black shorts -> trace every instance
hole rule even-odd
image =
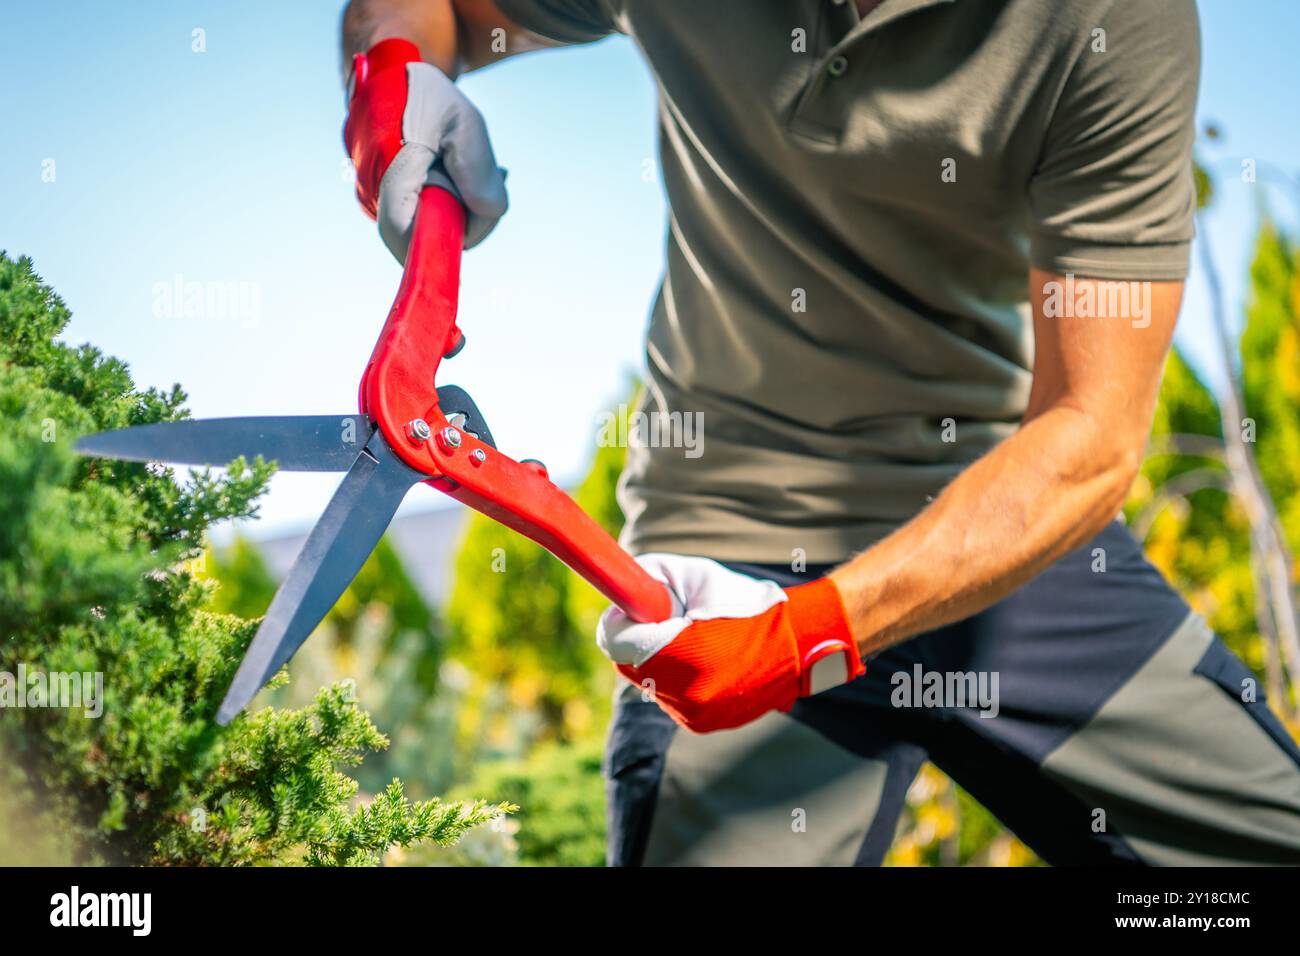
[[[1085,548],[1066,556],[1008,598],[969,619],[917,637],[870,659],[865,676],[736,730],[698,735],[680,728],[630,684],[619,691],[606,753],[610,860],[611,865],[877,865],[891,844],[907,790],[927,758],[951,776],[1050,864],[1300,864],[1300,750],[1267,705],[1253,675],[1166,583],[1122,524],[1114,523]],[[826,566],[795,573],[786,566],[728,565],[735,570],[789,586],[824,575]]]

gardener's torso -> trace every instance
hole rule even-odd
[[[869,544],[919,511],[954,475],[1015,429],[1029,395],[1032,340],[1026,298],[1032,240],[1035,263],[1059,268],[1087,260],[1054,194],[1032,195],[1049,130],[1073,67],[1112,0],[1060,4],[1033,0],[887,0],[861,20],[854,3],[829,0],[505,0],[501,5],[527,26],[577,10],[601,11],[640,45],[660,87],[661,162],[671,209],[666,271],[648,335],[648,386],[641,411],[658,417],[631,448],[619,498],[629,519],[624,542],[635,551],[664,550],[755,562],[836,561]],[[1186,250],[1174,244],[1160,267],[1176,273]],[[540,24],[558,35],[573,20]]]

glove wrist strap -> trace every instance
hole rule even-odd
[[[812,582],[787,589],[789,619],[796,638],[800,662],[800,696],[808,696],[845,683],[863,674],[865,670],[849,625],[846,609],[837,586],[827,577]]]

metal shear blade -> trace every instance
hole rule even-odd
[[[194,466],[223,467],[239,457],[274,460],[281,471],[347,471],[375,432],[375,426],[365,414],[318,416],[279,416],[224,418],[157,423],[84,436],[75,445],[77,452],[90,456],[137,461],[155,461]]]
[[[366,415],[233,418],[160,423],[86,436],[75,445],[79,453],[101,457],[219,467],[239,457],[275,460],[281,469],[297,471],[344,471],[348,472],[307,539],[285,581],[278,590],[218,712],[218,724],[227,724],[292,656],[338,600],[381,537],[409,488],[428,477],[404,464]]]
[[[402,463],[380,433],[376,432],[353,464],[303,546],[287,578],[280,587],[231,684],[216,717],[219,724],[228,724],[298,649],[338,600],[381,538],[409,488],[428,477]]]

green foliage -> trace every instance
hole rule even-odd
[[[1126,507],[1126,514],[1131,519],[1142,517],[1142,509],[1152,502],[1155,490],[1168,487],[1170,482],[1192,472],[1210,472],[1226,477],[1226,470],[1221,457],[1222,429],[1218,405],[1213,395],[1176,346],[1171,351],[1166,363],[1151,433],[1152,454],[1144,461],[1140,479]],[[1187,501],[1196,507],[1186,515],[1190,522],[1182,534],[1200,540],[1212,538],[1229,519],[1232,505],[1226,493],[1213,486],[1190,492]],[[1214,456],[1169,453],[1166,442],[1177,436],[1195,436],[1206,439],[1216,452]],[[1174,511],[1181,511],[1183,504],[1174,501]],[[1183,557],[1192,560],[1190,553]]]
[[[1184,454],[1149,457],[1125,511],[1132,518],[1149,512],[1153,502],[1168,501],[1152,524],[1144,542],[1148,555],[1236,652],[1259,673],[1264,669],[1265,648],[1257,627],[1248,522],[1238,502],[1219,489],[1203,489],[1184,496],[1167,496],[1172,481],[1193,471],[1225,474],[1225,466],[1216,459]],[[1268,221],[1259,233],[1251,275],[1251,293],[1238,356],[1248,419],[1228,425],[1242,430],[1276,505],[1292,551],[1300,550],[1300,310],[1300,285],[1295,251]],[[1176,350],[1167,364],[1152,434],[1155,445],[1171,435],[1198,435],[1221,442],[1224,433],[1214,395]]]
[[[365,790],[378,791],[394,776],[401,776],[408,791],[418,796],[429,796],[450,782],[452,776],[455,696],[439,683],[445,641],[440,621],[421,596],[388,537],[382,539],[323,622],[294,659],[295,681],[263,696],[275,706],[303,706],[312,687],[342,681],[355,701],[363,702],[379,726],[393,729],[393,747],[370,753],[353,774]],[[249,614],[263,614],[276,585],[254,544],[240,537],[227,549],[210,552],[206,566],[217,586],[211,607],[237,607]]]
[[[445,627],[439,617],[425,602],[389,539],[383,538],[324,623],[315,653],[331,655],[336,675],[353,680],[358,701],[363,701],[381,727],[392,728],[393,747],[368,756],[356,773],[364,786],[375,786],[392,776],[401,776],[412,793],[426,797],[449,783],[453,774],[455,711],[459,701],[441,687],[440,674],[446,647]]]
[[[523,759],[483,763],[469,782],[453,793],[487,793],[520,809],[505,825],[512,836],[505,854],[493,859],[475,845],[485,844],[488,834],[478,834],[450,851],[417,851],[417,857],[432,862],[477,863],[480,858],[495,863],[547,866],[604,866],[606,838],[604,783],[601,774],[602,744],[596,737],[574,745],[551,741],[539,744]]]
[[[261,462],[234,462],[224,476],[201,472],[182,487],[168,469],[125,462],[79,459],[69,448],[76,434],[183,418],[183,392],[136,391],[123,364],[88,347],[73,348],[54,340],[70,317],[62,302],[33,273],[30,262],[0,255],[0,410],[7,423],[0,440],[0,671],[102,675],[101,716],[91,707],[26,707],[5,712],[0,725],[0,767],[4,767],[0,822],[59,834],[58,840],[28,840],[13,831],[0,838],[12,861],[39,862],[35,851],[92,862],[189,864],[374,863],[387,847],[421,839],[448,841],[497,814],[501,808],[408,803],[397,784],[368,806],[354,806],[357,783],[343,771],[387,741],[341,687],[327,688],[298,710],[262,709],[220,729],[211,720],[256,624],[205,609],[212,589],[193,573],[208,526],[214,521],[251,515],[272,468]]]
[[[255,545],[240,535],[226,551],[209,550],[205,556],[204,573],[220,585],[214,590],[210,600],[210,610],[246,618],[260,617],[265,613],[277,589],[277,583],[267,567]]]
[[[408,846],[422,843],[444,846],[452,844],[467,830],[498,818],[515,808],[508,805],[488,806],[484,801],[444,804],[437,799],[413,804],[406,799],[401,782],[395,779],[369,804],[349,813],[336,804],[324,816],[325,838],[311,845],[307,863],[319,866],[370,865],[379,860],[391,845]]]
[[[447,610],[452,655],[467,671],[469,685],[462,705],[461,744],[469,752],[481,749],[499,755],[518,756],[536,739],[577,740],[598,732],[608,717],[614,674],[594,643],[595,622],[608,604],[605,598],[538,545],[478,514],[470,517],[455,563],[455,582]],[[573,496],[581,507],[611,534],[618,534],[624,520],[614,495],[626,452],[615,444],[596,448],[592,466]]]
[[[1205,167],[1198,162],[1193,165],[1194,182],[1198,209],[1207,207],[1214,199],[1214,183]]]
[[[595,622],[609,603],[598,592],[537,545],[489,520],[471,515],[456,560],[455,586],[446,612],[452,636],[450,655],[459,678],[459,741],[462,765],[473,765],[473,773],[462,789],[520,805],[515,843],[502,839],[502,834],[479,834],[450,853],[423,854],[420,858],[443,863],[511,862],[552,865],[604,865],[604,784],[600,772],[603,730],[608,720],[615,674],[594,643]],[[614,493],[626,451],[613,443],[597,446],[590,469],[573,494],[579,505],[611,534],[618,534],[624,521]]]
[[[341,649],[357,649],[362,642],[368,624],[376,625],[377,667],[389,666],[401,658],[402,680],[411,684],[426,698],[436,691],[443,647],[438,621],[409,576],[390,540],[385,537],[378,544],[327,618],[335,642]],[[371,610],[380,608],[384,611],[376,622]]]
[[[1260,471],[1278,507],[1291,549],[1300,554],[1300,257],[1290,241],[1269,221],[1261,230],[1251,270],[1251,294],[1241,341],[1242,375],[1247,414],[1255,421],[1256,457]]]
[[[461,704],[460,741],[464,748],[515,757],[536,739],[575,740],[594,731],[608,712],[608,692],[612,686],[610,668],[593,641],[595,619],[606,604],[594,589],[538,545],[481,515],[470,515],[455,561],[455,582],[446,611],[451,634],[451,656],[463,667],[467,684]],[[578,494],[578,502],[587,507],[611,488],[609,455],[598,454],[597,466]],[[614,452],[621,463],[620,449],[601,449]]]
[[[588,741],[574,746],[551,742],[539,746],[523,761],[488,765],[465,790],[492,794],[494,798],[519,806],[517,839],[519,860],[524,864],[566,866],[602,866],[605,858],[605,797],[601,769],[602,749],[599,741]]]

